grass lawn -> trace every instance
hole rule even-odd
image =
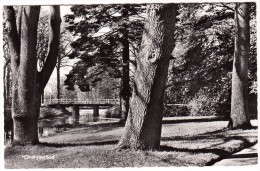
[[[6,147],[5,152],[5,168],[84,168],[101,167],[105,168],[110,167],[126,167],[173,166],[205,166],[210,165],[226,156],[238,151],[245,147],[253,145],[257,142],[257,120],[251,122],[256,128],[249,130],[224,130],[227,125],[227,121],[188,122],[172,123],[167,119],[167,123],[162,126],[162,134],[161,149],[158,151],[130,151],[126,150],[120,151],[115,151],[114,148],[123,131],[123,127],[116,125],[106,125],[100,126],[96,125],[81,128],[77,128],[48,137],[39,139],[43,144],[35,146],[24,146]],[[52,156],[51,159],[27,159],[23,157],[26,156]]]

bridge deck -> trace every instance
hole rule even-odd
[[[115,105],[120,103],[120,100],[118,99],[87,99],[83,100],[75,99],[48,99],[50,100],[46,100],[42,105],[43,106],[52,106],[59,105],[70,106],[74,105],[85,106],[97,105],[102,106]]]

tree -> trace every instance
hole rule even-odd
[[[180,4],[178,22],[176,23],[178,32],[176,40],[177,41],[174,53],[174,58],[171,62],[169,72],[169,78],[167,84],[165,103],[180,103],[189,104],[192,111],[193,107],[199,107],[195,114],[202,115],[217,115],[227,117],[229,118],[230,114],[232,69],[234,49],[234,37],[235,33],[234,24],[234,17],[235,3],[213,3],[211,4]],[[249,73],[249,84],[251,91],[256,79],[256,51],[255,39],[250,42],[251,46],[250,52]],[[255,4],[250,2],[251,6],[250,14],[252,19],[251,21],[250,36],[255,37],[256,24],[254,23],[255,19]]]
[[[51,6],[49,18],[50,22],[49,35],[49,40],[47,56],[44,66],[40,72],[37,71],[37,53],[36,49],[37,41],[37,29],[39,18],[40,6],[19,6],[17,17],[15,17],[15,9],[11,6],[4,6],[4,12],[6,23],[5,27],[7,34],[7,39],[10,50],[12,77],[12,115],[14,123],[14,142],[21,144],[33,144],[38,143],[38,121],[40,106],[40,97],[44,88],[48,81],[56,63],[58,53],[60,30],[60,12],[59,6]]]
[[[81,89],[86,91],[90,91],[90,88],[84,89],[84,87],[89,87],[95,85],[95,82],[103,80],[102,74],[109,69],[111,77],[118,78],[122,78],[122,86],[121,90],[122,104],[122,119],[125,120],[128,112],[129,104],[129,100],[131,93],[130,80],[129,76],[130,54],[135,54],[136,48],[140,43],[141,37],[141,32],[143,28],[143,20],[142,13],[145,8],[145,5],[135,5],[126,4],[122,5],[103,5],[73,6],[71,9],[74,14],[66,16],[67,22],[72,23],[67,29],[80,37],[70,45],[74,48],[73,53],[69,56],[73,57],[77,57],[82,60],[78,62],[70,73],[66,82],[70,85],[78,84]],[[91,68],[92,72],[90,74],[86,68]],[[103,29],[108,30],[102,33]],[[77,69],[80,68],[84,68],[84,70]]]
[[[43,67],[46,60],[47,55],[48,47],[49,32],[48,11],[44,10],[45,11],[41,11],[39,20],[38,29],[37,50],[38,65],[38,69],[40,72]],[[67,56],[70,52],[72,49],[70,48],[70,44],[73,40],[74,36],[73,38],[70,33],[66,30],[66,26],[63,22],[61,25],[61,35],[59,51],[56,67],[57,75],[57,85],[56,83],[57,90],[57,94],[56,98],[59,99],[60,97],[60,68],[65,66],[68,61],[68,57]],[[42,99],[44,100],[44,92],[42,95]]]
[[[9,50],[8,44],[6,36],[6,30],[2,30],[4,31],[3,34],[3,52],[4,62],[3,73],[4,89],[4,96],[5,102],[11,97],[11,93],[10,89],[11,83],[11,79],[10,75],[11,70],[10,66],[11,60]],[[4,24],[5,26],[5,23]]]
[[[232,81],[232,85],[231,108],[231,113],[229,125],[232,128],[251,128],[249,113],[248,104],[248,65],[250,45],[250,24],[249,26],[250,15],[249,11],[250,7],[250,3],[237,3],[235,9],[235,48],[233,64]]]
[[[56,83],[57,90],[57,94],[56,98],[59,99],[60,99],[61,95],[60,80],[60,71],[61,67],[65,67],[67,62],[68,62],[68,54],[72,51],[72,47],[71,49],[70,45],[73,41],[74,37],[66,30],[66,26],[62,25],[61,28],[61,34],[60,45],[58,58],[56,66],[57,78],[57,85]]]
[[[37,44],[36,49],[37,49],[38,67],[39,72],[43,67],[46,59],[46,55],[48,50],[48,41],[49,35],[48,37],[49,28],[49,24],[48,19],[49,21],[49,16],[48,11],[42,10],[41,9],[39,20],[37,32]]]
[[[9,53],[9,49],[8,44],[6,37],[6,32],[4,29],[3,36],[3,47],[4,65],[3,72],[4,98],[4,126],[5,138],[5,142],[10,139],[12,142],[13,136],[13,122],[11,114],[11,70],[10,66],[11,60]],[[9,132],[11,132],[11,138],[9,133]]]
[[[160,145],[163,105],[163,101],[164,93],[167,77],[169,62],[174,45],[175,20],[177,11],[177,4],[154,4],[148,6],[147,13],[147,19],[145,23],[140,52],[136,60],[137,66],[135,73],[133,93],[131,98],[129,111],[124,132],[118,145],[119,149],[129,148],[134,149],[159,149]]]
[[[37,47],[36,45],[37,53],[37,59],[38,66],[37,64],[38,71],[41,71],[43,67],[46,60],[48,48],[48,43],[49,21],[48,23],[49,17],[48,12],[49,11],[41,10],[39,18],[39,20],[37,32]],[[42,97],[42,102],[44,102],[44,92],[43,90]]]
[[[183,100],[183,103],[187,103],[201,90],[209,92],[211,97],[216,93],[215,91],[228,84],[228,72],[231,71],[232,65],[231,56],[233,52],[233,43],[232,38],[233,34],[232,32],[233,28],[232,24],[233,12],[219,7],[218,4],[183,4],[179,11],[180,13],[178,25],[179,32],[177,48],[174,51],[180,51],[179,54],[175,53],[173,64],[171,71],[174,77],[170,77],[173,85],[172,90],[177,89],[181,91],[173,91],[174,94],[180,92],[175,99],[177,103]],[[205,10],[206,6],[210,9]]]
[[[4,98],[7,99],[10,97],[10,86],[11,82],[10,73],[10,65],[11,61],[9,53],[9,49],[7,41],[5,37],[5,32],[4,35],[3,47],[4,55],[4,67],[3,72],[4,88]]]

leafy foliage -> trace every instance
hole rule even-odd
[[[170,77],[168,81],[168,87],[166,91],[166,99],[167,103],[185,103],[189,104],[191,113],[203,115],[220,114],[227,114],[229,109],[231,81],[232,65],[234,50],[234,10],[233,12],[234,4],[215,4],[181,4],[179,10],[178,35],[177,40],[179,41],[173,53],[174,59],[171,66]],[[252,39],[250,57],[249,78],[251,90],[255,85],[256,77],[256,66],[255,25],[255,15],[252,15],[251,26],[251,35]],[[256,5],[252,3],[252,10],[253,6]]]
[[[48,20],[49,16],[48,15],[48,11],[42,10],[40,14],[39,23],[38,22],[37,38],[38,36],[37,43],[37,47],[36,45],[37,50],[38,66],[38,68],[39,72],[42,68],[45,62],[46,58],[46,56],[48,48],[49,34],[48,35],[49,29],[49,24]]]
[[[121,118],[120,107],[121,106],[115,106],[113,107],[108,109],[105,113],[105,117],[108,118]]]
[[[71,25],[66,28],[79,38],[71,43],[73,50],[69,56],[72,58],[76,58],[80,59],[73,67],[72,71],[67,75],[67,79],[65,83],[68,87],[68,89],[74,89],[73,87],[76,83],[82,91],[90,91],[90,87],[95,86],[97,82],[102,80],[104,74],[112,78],[122,78],[122,66],[123,44],[126,39],[130,44],[130,48],[133,56],[137,50],[140,44],[142,28],[143,28],[142,13],[144,9],[144,5],[82,5],[76,5],[71,8],[73,14],[65,16],[65,21]],[[128,35],[125,37],[126,31]]]

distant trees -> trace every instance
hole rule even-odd
[[[56,63],[58,53],[60,30],[60,11],[59,6],[54,6],[50,7],[49,22],[50,20],[49,29],[49,39],[47,55],[44,65],[39,73],[37,70],[37,51],[36,47],[37,43],[37,32],[40,10],[40,6],[19,6],[17,17],[14,9],[12,6],[4,6],[5,26],[11,59],[12,81],[12,115],[14,123],[14,142],[21,144],[31,144],[38,143],[38,119],[40,107],[40,97],[48,81]]]
[[[37,56],[38,60],[37,59],[38,66],[37,66],[39,71],[42,69],[46,60],[46,57],[48,49],[49,33],[48,35],[49,29],[49,24],[48,19],[49,21],[49,16],[48,11],[42,10],[41,10],[39,18],[37,33],[37,44],[36,48],[37,52]]]
[[[180,4],[177,26],[176,47],[173,54],[174,58],[171,62],[170,67],[167,85],[165,103],[181,103],[188,104],[190,111],[197,115],[217,115],[229,117],[230,112],[231,92],[232,67],[234,51],[234,40],[235,32],[234,17],[235,3],[208,3],[206,4]],[[251,18],[250,23],[250,35],[253,39],[250,40],[249,72],[249,87],[251,91],[250,97],[255,97],[251,94],[255,92],[256,72],[256,31],[255,4],[250,2],[250,8],[249,13]]]
[[[147,13],[147,18],[144,27],[140,52],[136,60],[137,65],[135,73],[133,89],[128,116],[124,132],[118,145],[119,149],[129,148],[134,149],[158,149],[160,146],[162,120],[163,104],[164,93],[169,63],[174,45],[175,20],[177,13],[177,4],[153,4],[148,6]]]
[[[4,59],[3,76],[4,94],[4,127],[5,137],[5,141],[6,143],[8,139],[12,139],[13,138],[12,136],[11,138],[9,133],[11,133],[11,137],[13,134],[13,122],[11,114],[11,88],[12,84],[11,79],[11,59],[8,44],[6,34],[6,30],[3,30],[3,55]],[[5,24],[4,22],[4,26],[5,28]]]
[[[68,56],[80,59],[74,66],[65,82],[71,90],[76,83],[81,91],[88,92],[94,87],[101,89],[93,93],[95,97],[99,95],[108,98],[114,98],[121,81],[122,85],[120,93],[123,99],[123,120],[129,114],[124,133],[117,148],[150,149],[158,149],[160,144],[161,129],[163,102],[169,63],[176,39],[178,43],[173,55],[166,93],[167,97],[166,102],[180,102],[194,104],[199,101],[203,101],[202,105],[203,111],[221,113],[222,104],[231,103],[230,128],[250,128],[248,101],[249,87],[251,92],[256,93],[256,53],[255,4],[251,3],[223,4],[178,4],[179,10],[175,4],[153,4],[148,6],[147,15],[143,14],[146,5],[105,5],[73,6],[71,11],[75,14],[66,16],[67,28],[73,35],[67,36],[67,30],[62,29],[62,38],[60,43],[60,19],[58,6],[51,7],[50,15],[39,16],[40,6],[19,6],[16,12],[12,6],[4,6],[4,50],[5,54],[4,77],[4,97],[6,103],[12,93],[12,115],[14,122],[14,140],[22,144],[38,142],[37,123],[40,106],[40,98],[54,68],[57,67],[57,98],[60,98],[60,68],[62,64],[62,60]],[[132,85],[130,84],[130,63],[136,66]],[[75,92],[65,92],[72,97],[78,97]],[[131,89],[131,85],[133,89],[131,103],[128,111]],[[176,21],[178,34],[174,34]],[[148,17],[144,26],[144,16]],[[235,36],[235,46],[232,40]],[[131,57],[137,57],[134,62]],[[232,93],[231,90],[231,77],[232,79]],[[10,92],[9,86],[13,86]]]
[[[231,128],[251,128],[249,113],[248,104],[248,66],[250,46],[250,24],[249,26],[250,15],[249,11],[250,7],[250,3],[237,3],[235,9],[235,47],[233,64],[232,81],[231,111],[230,122],[229,124]]]
[[[46,60],[48,48],[49,34],[49,24],[48,19],[49,21],[49,16],[48,11],[44,10],[42,10],[40,14],[39,22],[38,27],[37,51],[38,65],[38,70],[41,71],[42,67],[43,67]],[[67,65],[68,59],[67,55],[71,52],[70,44],[73,40],[74,37],[66,30],[66,24],[63,23],[61,26],[61,36],[59,50],[56,67],[57,78],[56,81],[57,82],[56,86],[57,90],[56,93],[56,98],[59,99],[60,97],[61,92],[60,83],[60,71],[61,67],[63,67]],[[41,95],[44,96],[44,93]],[[41,98],[44,99],[44,97]]]
[[[56,98],[59,99],[61,98],[61,80],[60,71],[62,67],[65,67],[69,65],[68,63],[69,59],[68,56],[72,50],[71,46],[69,45],[73,42],[74,38],[71,33],[67,30],[66,29],[66,25],[64,24],[62,25],[61,26],[61,33],[60,44],[58,57],[56,66],[57,80],[56,84],[57,90]]]
[[[4,89],[4,97],[7,101],[8,98],[10,98],[11,92],[10,88],[11,84],[11,76],[10,78],[11,70],[10,66],[11,60],[9,50],[8,43],[6,38],[6,34],[4,30],[3,48],[4,54],[3,52],[4,62],[3,73]]]
[[[11,59],[9,49],[8,43],[6,35],[6,31],[4,28],[3,33],[3,52],[4,62],[3,73],[4,89],[4,98],[6,98],[10,97],[10,82],[11,84],[10,75],[10,69]],[[5,28],[5,21],[3,24]]]
[[[145,5],[131,5],[133,4],[115,5],[97,5],[73,6],[71,9],[74,14],[66,16],[66,20],[71,25],[67,28],[75,35],[79,37],[70,45],[73,47],[73,51],[69,57],[75,57],[81,59],[78,63],[76,63],[71,72],[67,77],[66,83],[69,87],[70,90],[76,83],[82,91],[88,91],[104,78],[103,74],[110,73],[105,78],[109,77],[114,78],[122,78],[121,96],[122,98],[122,119],[125,119],[128,112],[129,104],[129,99],[131,94],[130,79],[129,77],[130,73],[130,69],[131,55],[134,56],[140,44],[143,25],[143,18],[142,13],[145,9]],[[83,68],[85,70],[80,70],[79,68]]]

